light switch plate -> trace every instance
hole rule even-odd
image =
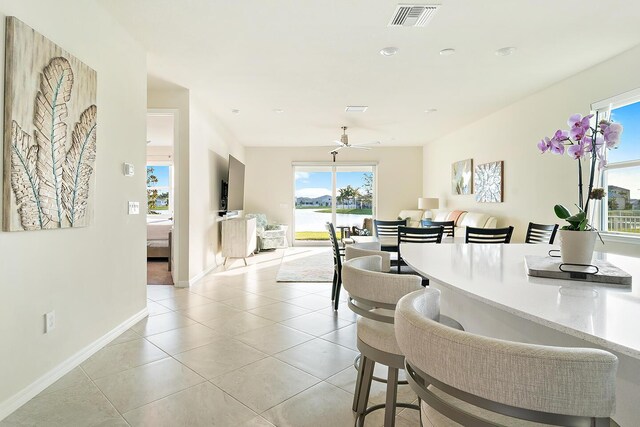
[[[136,215],[140,213],[140,204],[139,202],[135,202],[129,201],[128,204],[128,214],[131,215]]]
[[[130,163],[123,163],[123,174],[126,176],[133,176],[134,174],[134,165]]]
[[[54,328],[55,330],[56,322],[55,315],[55,311],[52,311],[45,314],[45,334],[51,332]]]

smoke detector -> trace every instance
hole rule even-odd
[[[415,5],[399,4],[396,8],[394,13],[388,26],[393,27],[425,27],[428,22],[429,22],[441,5]]]

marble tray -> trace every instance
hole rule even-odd
[[[626,272],[606,261],[600,260],[594,260],[593,264],[599,268],[599,272],[595,274],[587,274],[587,272],[594,270],[585,267],[573,266],[565,266],[564,269],[569,271],[560,271],[559,267],[562,262],[559,258],[554,258],[547,256],[543,256],[525,255],[525,262],[528,276],[558,279],[572,280],[590,282],[618,287],[630,287],[632,283],[632,276]]]

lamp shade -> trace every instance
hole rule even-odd
[[[427,210],[438,209],[439,207],[439,199],[437,198],[419,198],[418,201],[418,209],[423,210]]]

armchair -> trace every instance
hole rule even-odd
[[[246,217],[251,218],[256,218],[257,250],[260,251],[281,248],[286,248],[288,244],[286,236],[288,226],[280,224],[268,224],[267,218],[265,214],[247,214]]]

